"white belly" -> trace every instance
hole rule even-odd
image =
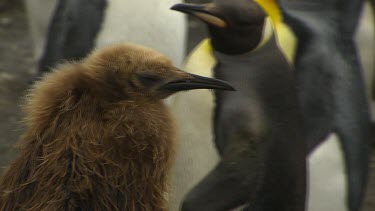
[[[212,170],[219,159],[213,141],[212,121],[214,105],[214,97],[212,92],[207,90],[195,90],[195,91],[178,94],[173,97],[170,104],[171,110],[176,121],[178,129],[178,144],[176,160],[175,164],[172,169],[170,201],[169,211],[178,211],[184,197],[192,187],[194,187],[206,174]],[[208,50],[203,47],[203,50],[196,50],[194,54],[188,59],[185,69],[188,72],[208,77],[212,77],[212,73],[211,69],[215,62],[213,57],[206,54]]]
[[[309,173],[307,194],[308,198],[307,203],[308,211],[346,211],[347,209],[346,201],[347,191],[347,177],[345,173],[345,163],[338,138],[336,134],[331,134],[326,141],[319,145],[317,149],[311,153],[308,159],[308,171]]]
[[[169,9],[173,4],[181,2],[181,0],[108,0],[108,3],[101,31],[98,35],[96,42],[96,47],[103,47],[107,45],[122,42],[132,42],[147,46],[155,49],[170,57],[176,65],[181,65],[185,55],[185,48],[187,24],[184,15]],[[52,16],[57,0],[24,0],[28,15],[28,19],[34,45],[35,58],[40,59],[47,37],[48,26]]]
[[[37,60],[41,57],[47,37],[47,32],[50,20],[51,20],[53,12],[57,3],[57,0],[24,0],[27,13],[27,18],[33,42],[34,48],[34,55]]]
[[[363,67],[364,77],[366,84],[367,95],[369,100],[371,114],[373,121],[375,118],[375,103],[374,99],[371,99],[371,90],[374,82],[375,62],[374,50],[375,46],[374,25],[374,15],[371,7],[370,2],[367,1],[364,8],[360,24],[357,31],[356,38],[356,43],[357,43],[360,56]]]
[[[122,42],[131,42],[147,46],[156,49],[170,58],[177,65],[181,65],[185,55],[186,23],[184,15],[169,9],[173,4],[181,2],[181,0],[108,0],[108,3],[103,24],[96,41],[96,46],[100,48],[107,45]]]

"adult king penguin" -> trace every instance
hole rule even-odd
[[[359,19],[363,1],[332,0],[328,1],[307,0],[301,1],[280,0],[283,10],[285,21],[294,31],[298,39],[298,43],[295,63],[299,89],[299,95],[306,125],[306,139],[308,146],[308,151],[312,152],[320,143],[332,133],[336,134],[339,139],[345,160],[347,180],[347,204],[342,210],[359,211],[361,206],[367,183],[369,146],[368,137],[369,115],[361,67],[353,39]],[[309,207],[313,210],[328,210],[330,202],[319,196],[311,195],[320,201],[311,200]]]
[[[187,116],[196,123],[181,129],[184,134],[190,134],[190,136],[181,136],[186,141],[181,142],[180,151],[177,155],[177,165],[175,165],[173,170],[179,173],[177,184],[185,183],[182,189],[175,190],[171,197],[177,197],[176,201],[180,200],[181,194],[187,191],[188,187],[192,186],[217,163],[218,159],[210,142],[212,135],[210,129],[212,126],[208,118],[212,117],[212,110],[213,106],[212,100],[213,96],[207,91],[201,91],[175,97],[176,101],[171,108],[177,116],[182,125],[186,120]],[[309,175],[310,181],[308,211],[337,210],[347,210],[347,201],[345,197],[347,192],[345,164],[343,159],[347,154],[342,155],[340,147],[336,136],[331,135],[326,140],[324,144],[322,144],[309,155]],[[280,47],[282,48],[290,62],[294,62],[295,52],[295,41],[294,34],[289,31],[290,28],[283,21],[280,10],[275,0],[258,0],[257,2],[264,8],[271,17],[274,22]],[[212,74],[210,69],[215,63],[212,53],[212,47],[208,40],[203,40],[191,54],[187,61],[185,69],[191,72],[208,76]],[[201,112],[195,111],[194,106],[199,107]],[[181,109],[181,105],[185,105],[185,109]],[[363,59],[367,55],[361,55]],[[359,31],[359,35],[364,34]],[[203,140],[194,140],[199,138]]]
[[[232,1],[216,0],[211,3],[202,5],[184,4],[177,4],[171,8],[197,17],[207,24],[209,30],[213,52],[216,62],[214,73],[216,78],[227,80],[236,86],[237,92],[232,95],[228,95],[222,92],[215,92],[214,137],[216,147],[221,157],[220,161],[217,165],[187,196],[182,206],[182,210],[227,210],[249,203],[249,210],[303,211],[305,206],[305,144],[302,137],[303,132],[295,82],[292,70],[287,60],[277,45],[271,24],[265,12],[256,2],[249,0],[236,0]]]
[[[185,18],[171,12],[167,9],[172,5],[181,2],[181,0],[139,0],[135,1],[131,0],[50,0],[46,6],[44,0],[26,0],[31,31],[33,32],[36,51],[35,49],[36,57],[41,57],[39,64],[39,73],[48,72],[50,68],[64,60],[76,60],[85,57],[89,52],[95,48],[101,48],[108,45],[123,42],[123,41],[136,43],[150,47],[159,51],[168,56],[178,67],[182,63],[185,53],[185,43],[186,25]],[[48,28],[47,33],[44,33],[45,28]],[[46,13],[40,11],[41,7]],[[52,13],[52,19],[48,16]]]

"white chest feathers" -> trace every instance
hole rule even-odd
[[[169,9],[174,4],[181,2],[181,0],[108,0],[108,2],[100,32],[97,37],[96,44],[98,48],[111,44],[121,42],[131,42],[147,46],[156,49],[170,58],[176,65],[180,65],[182,63],[185,53],[186,22],[184,16]]]
[[[308,191],[307,193],[308,199],[307,203],[308,211],[347,211],[346,200],[347,190],[345,168],[345,164],[343,155],[337,135],[331,134],[323,143],[318,146],[316,150],[312,152],[308,159],[309,169],[308,167],[309,174]]]

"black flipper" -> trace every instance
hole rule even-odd
[[[259,170],[255,161],[255,159],[251,159],[247,162],[242,159],[235,158],[232,163],[228,160],[220,162],[216,168],[212,171],[189,192],[182,205],[182,211],[194,211],[199,210],[212,211],[229,210],[239,206],[245,204],[256,191],[258,176]],[[237,161],[241,159],[241,163]],[[234,153],[233,156],[237,156]]]
[[[59,0],[49,27],[47,42],[41,59],[39,63],[39,72],[41,73],[50,71],[48,70],[64,60],[77,60],[84,57],[93,49],[97,35],[100,29],[104,16],[107,0]]]
[[[341,141],[343,150],[345,155],[346,169],[348,181],[348,195],[347,197],[349,210],[354,211],[359,211],[361,207],[366,191],[366,187],[368,178],[368,163],[369,159],[368,155],[370,150],[369,149],[367,141],[367,136],[364,137],[365,131],[360,131],[366,128],[363,126],[367,123],[363,122],[362,127],[357,127],[353,125],[342,125],[349,123],[345,121],[341,126],[341,128],[337,129],[337,133]],[[353,122],[358,124],[358,121]]]

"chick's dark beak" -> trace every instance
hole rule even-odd
[[[170,9],[185,13],[194,16],[211,25],[222,28],[227,28],[227,24],[225,20],[216,13],[213,11],[216,6],[212,3],[199,5],[197,4],[189,4],[179,3],[181,4],[176,4],[170,8]]]
[[[192,4],[188,4],[181,3],[173,5],[170,9],[185,13],[190,14],[193,12],[208,13],[209,13],[204,5]]]
[[[220,80],[201,76],[193,74],[187,74],[189,75],[185,78],[172,81],[171,81],[161,87],[162,90],[165,90],[174,92],[187,90],[200,89],[215,89],[222,90],[235,91],[234,87],[230,84],[227,82]]]

